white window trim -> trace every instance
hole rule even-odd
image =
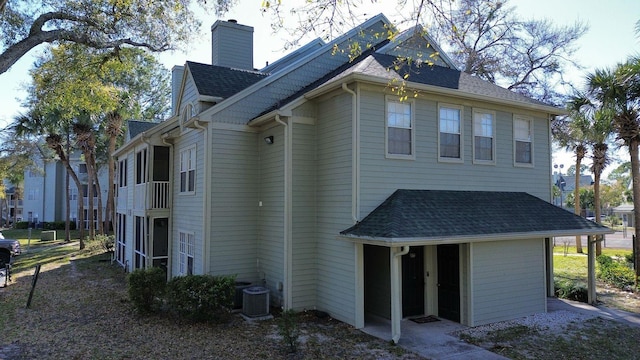
[[[464,163],[464,106],[447,103],[438,103],[437,113],[436,115],[438,132],[437,133],[437,146],[438,162],[455,163]],[[441,108],[458,109],[460,112],[460,157],[458,158],[442,157],[440,153],[440,112]]]
[[[520,114],[514,114],[513,117],[512,129],[513,133],[513,161],[514,167],[524,167],[533,168],[535,163],[534,140],[534,125],[533,118],[534,117]],[[515,124],[517,120],[524,120],[529,122],[530,139],[531,149],[531,163],[525,163],[517,162],[516,151],[516,142],[515,129]]]
[[[472,109],[472,158],[474,164],[487,165],[496,165],[496,125],[497,121],[496,112],[491,110],[481,109]],[[492,160],[488,160],[476,159],[475,148],[475,141],[476,137],[475,130],[476,125],[475,118],[476,114],[487,114],[491,115],[493,119],[492,126]]]
[[[190,146],[186,147],[179,152],[179,161],[178,184],[178,195],[195,195],[196,191],[197,169],[197,149],[195,144]],[[194,177],[194,189],[191,191],[188,190],[189,178],[189,168],[187,168],[186,173],[187,173],[186,180],[186,191],[181,191],[181,186],[182,162],[182,154],[185,153],[189,154],[190,151],[192,151],[193,157],[193,162],[192,160],[193,165]]]
[[[181,275],[188,275],[188,259],[190,256],[193,260],[193,272],[195,275],[195,233],[181,230],[179,230],[178,235],[178,273]]]
[[[415,101],[412,99],[408,99],[400,102],[400,98],[396,96],[387,95],[385,98],[385,110],[384,114],[385,132],[385,157],[389,159],[411,160],[415,160],[415,134],[416,130],[415,123]],[[395,102],[406,103],[410,105],[411,125],[410,129],[411,131],[411,155],[397,154],[390,154],[388,146],[389,140],[388,135],[389,137],[388,131],[389,127],[388,120],[388,102]]]

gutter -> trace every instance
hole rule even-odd
[[[211,221],[207,217],[211,208],[211,192],[210,188],[211,180],[211,173],[209,163],[209,151],[210,133],[206,125],[203,126],[199,120],[195,120],[193,124],[196,128],[203,131],[203,154],[204,152],[203,160],[204,180],[203,184],[204,196],[202,216],[203,224],[202,249],[203,253],[202,266],[202,274],[209,274],[209,260],[210,256],[209,252],[210,246],[209,242],[212,241],[210,236],[211,230]]]
[[[365,244],[393,247],[402,246],[413,246],[467,243],[493,241],[516,240],[539,238],[563,237],[583,235],[602,235],[615,233],[607,227],[602,229],[582,230],[564,230],[555,232],[545,231],[535,232],[476,235],[453,236],[441,237],[408,237],[404,238],[398,237],[391,238],[387,237],[354,236],[346,235],[341,235],[337,237],[340,239]]]

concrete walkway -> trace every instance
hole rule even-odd
[[[597,316],[601,318],[618,322],[631,326],[640,327],[640,314],[630,312],[622,310],[610,308],[602,306],[594,306],[579,302],[564,299],[548,298],[547,302],[548,312],[563,310],[571,311],[579,313]]]
[[[456,337],[449,334],[457,330],[467,329],[464,325],[443,319],[434,322],[416,323],[408,319],[402,319],[401,324],[401,337],[398,345],[429,359],[460,360],[464,359],[477,360],[497,360],[506,358],[482,348],[465,342]],[[593,306],[583,303],[568,300],[553,298],[548,298],[547,303],[548,312],[563,311],[570,311],[595,316],[633,326],[640,327],[640,314],[599,306]],[[367,317],[365,326],[362,331],[373,336],[390,341],[391,337],[391,326],[389,320],[378,318]]]

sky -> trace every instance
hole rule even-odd
[[[548,19],[557,25],[569,25],[579,21],[587,23],[591,29],[578,41],[579,49],[574,58],[584,67],[584,71],[576,71],[565,75],[580,87],[583,83],[585,74],[597,68],[614,67],[617,63],[624,62],[630,55],[640,55],[640,39],[635,32],[635,24],[640,18],[640,1],[634,0],[510,0],[509,5],[514,6],[518,16],[527,19]],[[221,20],[235,19],[241,24],[254,26],[254,67],[261,68],[268,62],[272,62],[294,49],[284,50],[284,44],[292,37],[284,31],[273,33],[271,29],[271,16],[263,14],[260,8],[261,0],[239,0],[230,13],[224,15]],[[37,47],[21,59],[8,71],[0,75],[0,129],[4,126],[22,110],[21,104],[26,95],[23,89],[29,80],[28,72],[39,49]],[[210,40],[210,27],[217,19],[214,14],[203,16],[201,35],[190,44],[189,49],[183,52],[165,53],[158,58],[169,71],[174,65],[183,65],[187,60],[204,63],[211,63]],[[392,21],[399,19],[403,9],[398,8],[396,0],[362,0],[363,20],[382,12]],[[553,164],[563,164],[566,170],[574,161],[572,155],[554,148]],[[289,16],[283,20],[293,26],[297,18]],[[304,40],[308,41],[318,36],[309,33]],[[303,0],[284,0],[283,3],[298,3]],[[629,157],[622,151],[618,156],[625,160]]]

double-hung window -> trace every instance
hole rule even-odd
[[[533,166],[533,121],[531,117],[520,115],[514,115],[513,129],[514,141],[514,164],[518,166]]]
[[[415,157],[413,107],[414,105],[412,100],[401,101],[396,98],[388,97],[386,100],[386,133],[387,137],[386,148],[386,156],[389,158],[412,159]]]
[[[194,270],[195,237],[194,233],[179,232],[179,273],[182,275],[192,275]]]
[[[193,193],[195,190],[196,150],[196,146],[192,146],[181,151],[180,154],[180,193]]]
[[[473,131],[474,135],[473,140],[473,158],[475,163],[488,164],[495,164],[495,113],[490,111],[482,110],[473,110]]]
[[[439,121],[439,159],[445,161],[463,162],[462,153],[461,141],[462,137],[462,107],[453,105],[440,104],[438,109]]]

